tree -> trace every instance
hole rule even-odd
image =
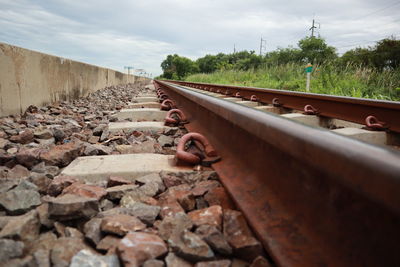
[[[162,76],[167,79],[182,79],[186,76],[190,74],[195,73],[199,71],[197,64],[190,59],[185,57],[182,57],[176,54],[172,55],[168,55],[166,59],[161,63],[161,67],[163,70],[163,74]]]
[[[372,49],[364,48],[357,48],[350,50],[343,54],[341,58],[341,62],[345,64],[353,64],[361,66],[372,66],[372,60],[373,54],[371,50]]]
[[[197,60],[196,62],[199,68],[199,71],[202,73],[211,73],[217,70],[218,68],[218,63],[219,59],[217,56],[211,55],[207,55],[203,57],[198,59]]]
[[[296,48],[290,47],[286,48],[279,48],[275,51],[270,52],[266,54],[265,59],[265,60],[267,64],[272,65],[287,64],[293,62],[300,62],[302,59],[301,50]]]
[[[382,40],[378,42],[375,48],[372,52],[374,65],[379,69],[389,68],[394,69],[400,66],[400,40],[396,40],[393,36],[392,38],[387,38]]]
[[[176,54],[172,55],[168,55],[166,59],[161,63],[161,67],[163,70],[163,74],[162,76],[167,79],[172,79],[173,77],[173,75],[176,71],[176,69],[174,65],[173,66],[173,61],[175,57],[180,57]]]
[[[198,68],[197,64],[190,59],[185,57],[182,57],[178,56],[173,59],[173,66],[175,66],[175,68],[178,79],[182,79],[188,75],[191,74],[199,72],[199,68]]]
[[[305,37],[307,38],[301,39],[298,43],[299,48],[300,46],[301,52],[301,56],[304,62],[308,62],[316,64],[319,64],[325,61],[333,60],[333,59],[337,58],[336,50],[337,49],[331,46],[328,46],[323,38],[309,37]]]

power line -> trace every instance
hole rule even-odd
[[[375,14],[387,9],[399,4],[400,4],[400,1],[396,1],[396,2],[389,5],[385,7],[375,11],[359,17],[354,20],[358,20],[365,17]]]

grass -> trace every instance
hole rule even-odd
[[[381,72],[374,69],[360,67],[349,65],[342,67],[338,67],[333,64],[325,64],[327,65],[316,66],[312,74],[310,92],[315,93],[356,97],[396,101],[400,101],[400,69],[390,71],[386,70]],[[305,91],[306,77],[302,64],[291,64],[272,66],[268,66],[254,70],[243,71],[237,70],[225,70],[219,71],[209,74],[196,74],[186,77],[186,81],[223,84],[248,86],[266,88],[280,89],[296,91]]]

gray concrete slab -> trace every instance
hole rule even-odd
[[[358,128],[362,128],[366,126],[361,124],[351,122],[338,119],[330,118],[323,118],[322,121],[324,125],[324,128],[326,124],[326,127],[343,127]]]
[[[155,108],[159,109],[161,108],[161,104],[158,102],[143,102],[141,103],[134,103],[128,104],[127,108],[130,109],[149,108]]]
[[[251,101],[240,101],[236,102],[236,103],[250,107],[256,107],[260,105],[260,103],[259,102]]]
[[[121,110],[112,117],[116,117],[120,120],[127,119],[132,119],[132,121],[164,121],[167,113],[167,111],[163,111],[156,108],[143,108],[139,109],[123,109]]]
[[[117,132],[123,130],[142,131],[148,131],[154,133],[161,133],[167,130],[168,129],[175,128],[175,127],[164,126],[164,122],[155,122],[149,121],[147,122],[119,122],[109,123],[108,127],[110,132],[112,133]]]
[[[156,97],[135,97],[130,100],[134,103],[150,102],[158,102],[158,98]]]
[[[290,113],[288,114],[284,114],[280,116],[299,122],[300,122],[307,125],[315,127],[321,127],[320,124],[318,116],[314,115],[307,115],[299,113]]]
[[[153,173],[158,173],[162,171],[175,172],[186,172],[193,171],[193,167],[188,167],[176,166],[175,162],[174,155],[167,155],[147,153],[141,154],[132,154],[116,155],[98,156],[80,157],[76,159],[61,172],[64,175],[74,176],[88,182],[95,182],[107,180],[111,176],[118,176],[133,181],[142,176]]]
[[[243,100],[241,98],[231,97],[223,97],[223,99],[229,101],[234,102],[238,102]]]
[[[363,129],[358,128],[354,128],[348,127],[350,128],[344,128],[332,130],[332,132],[333,132],[363,141],[369,143],[377,145],[386,145],[387,143],[387,136],[386,132],[382,131],[371,131]]]
[[[273,106],[269,106],[263,105],[262,106],[258,106],[254,108],[262,111],[269,112],[270,112],[278,114],[282,114],[282,112],[281,108]]]
[[[137,98],[142,97],[157,97],[157,94],[155,93],[151,93],[153,94],[148,94],[138,95]]]

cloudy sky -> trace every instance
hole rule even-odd
[[[296,46],[298,40],[309,34],[313,17],[321,25],[317,32],[331,45],[337,47],[339,54],[354,47],[373,45],[375,41],[393,35],[400,39],[400,1],[388,0],[243,0],[78,0],[0,0],[0,41],[18,46],[122,71],[124,66],[133,66],[138,69],[144,69],[155,76],[161,73],[160,63],[167,55],[176,53],[194,59],[209,54],[233,52],[234,43],[237,50],[254,50],[259,52],[261,35],[267,42],[267,52],[279,47]]]

